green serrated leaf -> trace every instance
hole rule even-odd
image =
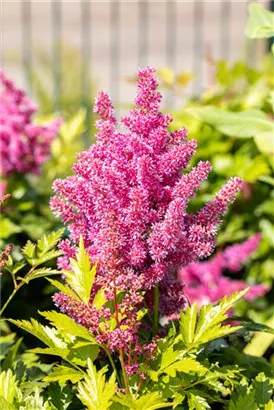
[[[189,307],[183,312],[181,312],[180,320],[181,326],[181,332],[182,338],[187,348],[193,348],[210,341],[227,335],[234,332],[240,328],[235,326],[233,327],[229,325],[222,325],[222,322],[227,319],[226,312],[249,290],[247,289],[229,297],[225,297],[215,306],[210,305],[202,306],[198,318],[195,312],[197,307]],[[189,331],[189,327],[191,327],[191,331]]]
[[[16,377],[11,370],[10,368],[6,371],[1,372],[0,377],[0,396],[4,398],[7,402],[12,405],[17,395],[18,387],[18,382],[16,381]]]
[[[87,343],[83,344],[77,343],[75,344],[77,345],[71,346],[70,354],[69,352],[68,358],[71,362],[77,365],[83,366],[87,366],[87,361],[88,359],[92,361],[93,361],[97,358],[99,351],[99,346],[93,343]]]
[[[23,403],[19,403],[24,405],[20,405],[19,410],[52,410],[52,408],[49,403],[48,401],[44,401],[43,397],[40,394],[39,388],[36,386],[33,393],[24,398]]]
[[[49,322],[61,332],[67,333],[75,337],[79,337],[88,340],[89,342],[93,342],[95,341],[94,337],[90,334],[86,328],[77,323],[67,315],[53,311],[47,311],[45,312],[39,312],[42,316],[46,318]]]
[[[43,379],[46,382],[52,382],[56,381],[61,382],[61,383],[69,380],[70,381],[74,384],[80,381],[84,377],[84,373],[79,371],[74,368],[62,365],[63,366],[56,366],[50,374]]]
[[[57,347],[58,348],[65,348],[66,344],[56,329],[41,325],[39,322],[32,318],[30,321],[22,320],[23,321],[17,320],[9,319],[9,321],[24,330],[30,333],[35,336],[47,345],[48,347],[53,348]]]
[[[205,398],[197,395],[192,394],[191,392],[187,392],[189,410],[206,410],[211,408]]]
[[[28,352],[36,354],[42,354],[49,355],[58,356],[64,359],[66,361],[69,354],[69,349],[63,348],[54,347],[52,348],[39,348],[29,349]]]
[[[163,408],[170,407],[171,403],[166,403],[162,397],[161,398],[158,392],[153,392],[151,393],[145,394],[135,400],[131,396],[119,393],[113,398],[114,401],[119,403],[128,408],[131,410],[157,410]]]
[[[70,386],[66,386],[64,387],[62,386],[58,383],[53,383],[51,382],[47,389],[48,395],[48,399],[53,406],[55,406],[54,409],[59,410],[65,410],[69,407],[72,402],[74,396],[72,390]]]
[[[34,262],[36,250],[36,245],[29,240],[28,240],[26,244],[22,249],[22,252],[23,254],[26,258],[28,262],[32,265],[34,265],[33,260]]]
[[[270,383],[270,379],[263,374],[265,373],[261,373],[256,376],[255,380],[252,381],[252,385],[254,390],[254,394],[255,400],[258,405],[266,405],[269,401],[270,400],[274,390],[274,385]]]
[[[83,382],[79,382],[78,387],[78,392],[77,396],[86,407],[90,410],[107,410],[109,409],[116,391],[115,372],[111,376],[107,382],[105,374],[107,370],[107,366],[103,368],[98,371],[89,358],[87,362],[88,368],[87,373],[85,377]]]
[[[32,263],[33,266],[37,266],[48,261],[56,258],[63,254],[63,252],[58,250],[52,250],[46,253],[45,253],[39,257],[34,259]]]
[[[22,259],[18,261],[13,265],[12,272],[14,275],[18,273],[25,265],[26,267],[26,263],[24,259]]]
[[[237,392],[233,394],[229,403],[228,410],[258,410],[258,407],[255,400],[254,392],[250,392],[246,391],[246,393],[241,393],[237,394]]]
[[[107,301],[106,296],[105,298],[105,293],[103,288],[101,288],[96,294],[91,305],[97,309],[100,309]]]
[[[206,373],[208,369],[200,364],[199,362],[191,358],[186,358],[180,361],[177,361],[169,366],[165,369],[164,368],[164,372],[172,377],[176,377],[176,372],[189,373],[195,373],[204,374]]]
[[[71,296],[75,299],[79,301],[80,301],[80,298],[78,296],[71,288],[64,284],[58,281],[47,278],[48,281],[61,292],[64,294]]]
[[[184,324],[181,329],[184,339],[187,344],[192,342],[194,340],[194,336],[197,322],[197,303],[192,303],[194,304],[190,307],[186,309],[184,317]]]
[[[62,228],[55,232],[53,232],[47,235],[43,235],[43,237],[42,238],[38,240],[37,244],[38,252],[39,250],[38,255],[39,257],[47,253],[53,248],[56,246],[65,230],[66,229]]]
[[[96,273],[96,265],[92,267],[90,261],[89,256],[84,247],[83,239],[81,236],[78,250],[76,260],[70,257],[70,263],[73,271],[65,271],[66,280],[71,287],[77,294],[84,303],[88,304],[90,299],[90,295]]]
[[[46,277],[54,275],[60,275],[61,273],[61,271],[54,269],[44,267],[46,268],[42,268],[36,269],[29,274],[28,274],[22,279],[27,283],[32,280],[44,277]]]

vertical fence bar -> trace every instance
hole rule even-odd
[[[53,45],[52,43],[53,49],[52,51],[53,55],[53,72],[54,94],[54,107],[57,111],[61,110],[62,102],[62,75],[61,70],[62,66],[61,47],[61,21],[62,23],[61,15],[61,9],[62,5],[60,0],[51,0],[52,16],[52,21],[53,41]]]
[[[176,45],[177,35],[176,12],[176,1],[166,1],[166,33],[167,31],[166,40],[166,58],[168,66],[169,66],[174,69],[175,68],[176,60]]]
[[[138,63],[140,67],[144,66],[148,64],[148,53],[149,47],[148,48],[149,41],[148,26],[149,6],[149,2],[146,0],[142,0],[144,1],[138,1]]]
[[[231,37],[230,39],[231,32],[230,28],[231,28],[230,24],[231,20],[231,5],[230,0],[222,0],[221,7],[221,11],[220,22],[221,26],[220,33],[220,37],[221,41],[220,46],[220,55],[222,59],[229,59],[230,55],[230,45]]]
[[[115,0],[112,0],[110,4],[110,77],[111,85],[110,83],[111,96],[114,102],[119,99],[119,70],[120,48],[119,28],[120,22],[120,8],[119,1]]]
[[[167,66],[171,68],[172,70],[176,70],[176,45],[177,35],[176,12],[176,5],[177,7],[176,1],[166,1],[166,58]],[[174,102],[174,94],[173,92],[166,96],[167,108]]]
[[[203,30],[204,16],[204,12],[203,8],[204,8],[203,0],[194,0],[193,5],[194,9],[193,10],[193,29],[194,33],[193,38],[193,70],[195,77],[193,84],[193,91],[194,95],[199,94],[201,90],[203,81],[203,53],[204,47]]]
[[[22,23],[22,57],[23,65],[25,76],[27,88],[30,94],[32,91],[32,54],[31,49],[32,51],[31,42],[32,35],[31,28],[31,1],[21,1]]]
[[[87,131],[83,137],[85,145],[88,146],[90,142],[90,136],[92,113],[90,103],[92,96],[90,95],[91,89],[90,69],[91,49],[91,37],[90,24],[91,12],[90,8],[91,4],[90,2],[85,0],[81,0],[81,60],[81,102],[83,106],[86,110],[86,127]]]
[[[268,47],[271,51],[271,48],[274,43],[274,36],[272,36],[269,40],[268,45]],[[269,3],[269,10],[273,12],[274,12],[274,0],[270,0]]]

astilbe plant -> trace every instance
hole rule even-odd
[[[233,245],[228,247],[222,251],[218,251],[216,255],[209,260],[191,263],[187,266],[180,269],[179,274],[180,281],[185,284],[185,292],[190,302],[197,302],[200,306],[209,303],[214,303],[226,295],[230,295],[246,288],[250,285],[243,280],[237,280],[224,275],[225,270],[232,273],[240,272],[245,263],[257,249],[262,235],[258,233],[254,235],[242,243]],[[267,285],[260,284],[256,285],[251,285],[249,291],[244,297],[248,300],[252,301],[259,297],[264,295],[269,289]]]
[[[32,103],[23,90],[18,88],[1,70],[0,75],[0,79],[2,87],[1,96],[1,117],[0,122],[1,126],[0,137],[1,146],[0,150],[1,162],[1,173],[4,178],[14,173],[29,174],[39,174],[41,166],[50,155],[50,144],[56,135],[61,123],[61,119],[57,119],[45,125],[39,125],[34,123],[32,118],[37,110],[37,106]]]
[[[220,221],[242,184],[240,178],[233,178],[196,214],[187,213],[188,204],[207,177],[212,167],[208,162],[201,162],[189,172],[185,171],[197,145],[195,140],[187,140],[187,132],[184,128],[174,132],[168,130],[173,116],[159,112],[161,96],[157,89],[157,82],[154,68],[148,67],[139,70],[137,88],[136,107],[122,118],[123,132],[118,126],[111,101],[106,92],[100,92],[96,100],[95,111],[101,118],[95,123],[98,129],[97,142],[86,151],[78,154],[78,160],[73,167],[75,174],[63,180],[55,180],[53,187],[56,194],[51,200],[51,208],[68,226],[69,238],[59,245],[64,254],[59,260],[59,269],[71,270],[70,258],[75,258],[77,246],[81,237],[92,264],[97,263],[97,271],[88,307],[69,294],[56,294],[53,299],[62,312],[67,314],[94,334],[98,343],[106,345],[110,351],[118,353],[129,374],[136,372],[138,367],[134,359],[136,355],[154,353],[155,343],[141,345],[139,337],[141,307],[148,307],[154,311],[153,330],[155,336],[158,332],[159,315],[171,315],[185,308],[184,286],[177,278],[178,269],[211,254],[215,246],[215,238]],[[113,304],[113,309],[106,305],[98,309],[91,304],[98,289],[103,289],[106,299]],[[102,321],[109,322],[112,316],[115,320],[115,329],[100,325]]]

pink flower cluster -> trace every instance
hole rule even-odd
[[[195,301],[200,305],[215,302],[226,295],[230,295],[234,293],[243,290],[249,286],[245,281],[232,279],[222,274],[224,270],[232,272],[236,272],[240,271],[250,256],[257,248],[261,238],[261,234],[256,234],[244,242],[227,247],[224,251],[219,251],[214,257],[207,261],[192,263],[186,267],[182,268],[179,273],[179,278],[185,285],[185,293],[191,302]],[[251,285],[249,291],[245,296],[245,298],[252,301],[259,297],[264,295],[268,290],[267,285]]]
[[[116,303],[118,310],[126,314],[115,331],[102,335],[102,340],[113,347],[122,345],[125,349],[132,343],[138,343],[138,328],[137,311],[142,305],[144,294],[150,292],[159,282],[160,286],[160,299],[159,304],[161,314],[170,314],[184,308],[186,301],[184,297],[177,298],[178,292],[183,292],[183,286],[177,279],[178,269],[198,259],[210,255],[214,248],[217,229],[221,219],[243,183],[239,178],[233,178],[196,214],[187,213],[188,204],[210,172],[212,166],[207,162],[201,162],[188,173],[186,169],[197,145],[195,140],[187,140],[187,132],[184,128],[171,133],[168,129],[173,117],[159,112],[161,96],[157,90],[157,82],[154,68],[148,67],[139,70],[137,87],[138,91],[135,101],[137,107],[129,111],[128,115],[122,118],[122,127],[118,126],[111,100],[105,92],[100,92],[96,101],[95,111],[102,118],[97,121],[97,143],[78,155],[78,161],[73,167],[75,174],[63,180],[57,179],[53,185],[56,195],[51,200],[51,208],[68,226],[70,233],[69,238],[60,245],[65,254],[59,261],[59,268],[69,269],[69,257],[74,257],[77,244],[81,234],[92,263],[98,262],[97,286],[106,289],[109,299],[114,300],[117,290],[126,292],[123,300]],[[68,311],[68,302],[60,295],[55,295],[55,302],[64,311]]]
[[[3,176],[7,176],[15,172],[24,173],[31,173],[35,174],[39,173],[41,166],[50,155],[50,144],[56,135],[62,120],[58,119],[48,124],[43,126],[32,123],[32,117],[38,108],[29,100],[24,91],[16,87],[14,83],[1,71],[0,78],[2,86],[1,99],[1,114],[0,125],[1,123],[0,138],[1,172]]]

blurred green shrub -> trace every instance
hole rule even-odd
[[[259,69],[252,68],[242,62],[230,63],[224,60],[218,61],[211,60],[211,68],[214,75],[214,83],[199,96],[191,99],[180,109],[173,112],[175,127],[184,126],[188,129],[190,138],[198,139],[198,147],[195,162],[208,159],[212,163],[213,169],[209,179],[209,183],[204,185],[204,192],[191,204],[195,209],[208,199],[207,186],[215,186],[216,190],[230,177],[236,175],[242,177],[245,182],[242,196],[234,205],[226,218],[222,231],[218,236],[219,247],[223,247],[227,244],[246,239],[256,232],[262,232],[263,239],[259,249],[242,274],[250,284],[264,282],[271,286],[274,276],[273,242],[274,234],[273,221],[274,211],[273,170],[274,140],[273,113],[274,57],[273,54],[266,56]],[[239,313],[248,315],[254,319],[264,321],[274,311],[273,300],[273,288],[267,299],[255,302],[252,309],[248,304],[242,303]],[[181,76],[175,76],[165,70],[159,70],[163,84],[167,84],[167,76],[174,81],[172,87],[186,87],[175,79]]]

